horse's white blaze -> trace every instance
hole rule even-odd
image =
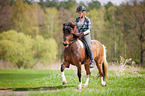
[[[79,40],[78,41],[82,49],[84,47],[83,43]]]
[[[62,82],[66,83],[66,81],[65,77],[64,72],[61,72],[62,80]]]
[[[103,77],[101,77],[101,85],[106,86],[106,82],[103,81]]]

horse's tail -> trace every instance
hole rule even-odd
[[[106,58],[106,53],[107,51],[105,46],[103,45],[104,52],[103,61],[104,65],[103,63],[103,70],[104,76],[104,80],[108,79],[107,78],[108,65]]]

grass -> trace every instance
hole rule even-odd
[[[61,72],[58,70],[37,70],[27,69],[23,70],[15,69],[0,69],[0,92],[2,91],[4,92],[2,95],[17,95],[13,92],[30,92],[26,94],[29,96],[76,96],[103,96],[107,95],[108,96],[145,96],[145,71],[135,71],[141,76],[129,75],[122,75],[124,76],[115,75],[116,72],[114,71],[109,71],[108,74],[109,74],[106,87],[102,87],[100,84],[100,78],[97,78],[96,76],[98,72],[99,71],[92,70],[92,76],[91,76],[89,84],[87,88],[84,88],[80,90],[77,90],[78,82],[78,78],[75,70],[65,70],[65,74],[67,81],[67,83],[64,87],[61,83]],[[86,77],[84,74],[82,77],[83,83],[85,83]],[[7,94],[7,90],[8,90],[13,93],[11,93]],[[21,95],[27,95],[25,94],[18,94]]]

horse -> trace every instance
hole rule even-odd
[[[77,68],[77,73],[79,80],[79,84],[77,88],[80,89],[83,87],[87,87],[88,86],[90,74],[91,74],[89,66],[90,62],[89,58],[86,53],[85,49],[85,45],[83,43],[80,39],[76,37],[74,33],[77,33],[78,31],[75,24],[71,22],[65,22],[67,23],[63,23],[63,44],[65,48],[63,54],[64,52],[64,60],[62,65],[61,63],[61,71],[62,83],[64,86],[67,82],[64,73],[65,68],[69,68],[70,64],[75,65]],[[93,53],[94,58],[97,68],[98,68],[101,79],[101,84],[102,86],[106,86],[107,73],[108,65],[106,58],[106,51],[105,46],[100,43],[99,41],[95,40],[91,40],[91,46]],[[85,84],[82,84],[81,75],[81,66],[83,63],[86,71],[87,78]]]

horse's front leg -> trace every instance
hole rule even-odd
[[[77,67],[78,73],[79,82],[78,89],[82,89],[82,85],[81,74],[81,63],[80,61]]]
[[[87,78],[85,84],[83,84],[83,87],[87,87],[89,82],[89,78],[91,73],[90,72],[89,64],[86,64],[84,65],[85,67]]]
[[[62,83],[64,85],[67,83],[64,73],[65,68],[69,66],[71,64],[65,61],[63,62],[65,63],[61,64],[61,71]]]

